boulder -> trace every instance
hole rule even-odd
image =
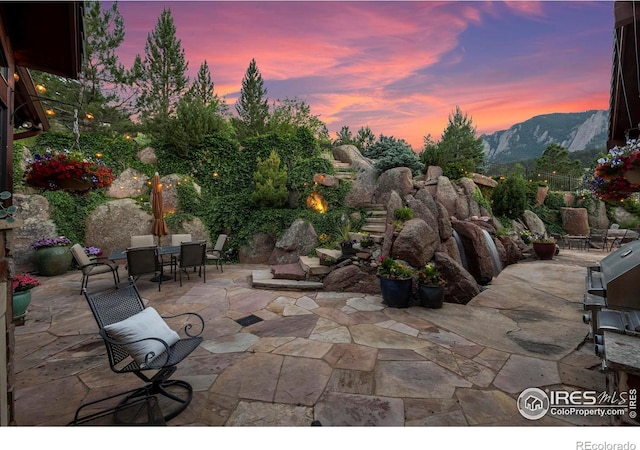
[[[482,195],[479,190],[479,189],[472,179],[464,177],[460,181],[460,185],[464,191],[464,195],[466,198],[468,206],[468,217],[478,216],[481,215],[480,207],[477,201],[475,200],[474,195]],[[459,219],[463,219],[463,217],[458,216]]]
[[[532,211],[526,209],[523,214],[522,219],[532,235],[537,236],[546,236],[546,229],[544,224],[540,218]]]
[[[260,232],[249,237],[246,244],[242,245],[239,249],[238,257],[241,264],[264,264],[268,263],[270,257],[275,247],[276,241],[275,236]]]
[[[501,254],[501,259],[505,267],[509,265],[517,263],[522,257],[522,251],[518,244],[515,240],[508,236],[499,236],[496,240],[496,245],[500,242],[505,252],[504,255],[504,261]],[[522,241],[518,237],[518,239],[523,245]]]
[[[455,204],[455,217],[459,220],[467,220],[470,216],[469,199],[466,195],[462,194],[456,197]]]
[[[445,253],[461,265],[462,265],[462,261],[460,255],[460,251],[458,245],[454,237],[450,237],[442,242],[438,251],[444,252]]]
[[[118,175],[106,192],[106,196],[119,199],[123,198],[145,196],[149,195],[150,189],[149,182],[149,177],[131,168],[128,168]]]
[[[290,263],[292,264],[272,265],[271,270],[274,279],[296,280],[300,281],[306,279],[306,273],[299,263]]]
[[[421,267],[431,260],[439,245],[438,233],[423,220],[414,218],[405,222],[402,230],[393,243],[391,251],[391,257],[405,261],[412,266],[417,267]]]
[[[330,187],[337,187],[339,184],[339,179],[331,175],[318,173],[313,176],[313,182],[323,186]]]
[[[588,214],[586,208],[576,208],[562,207],[560,210],[560,214],[562,219],[563,227],[567,234],[572,235],[588,236],[590,233],[590,229],[588,219]]]
[[[441,240],[445,240],[450,238],[453,234],[451,222],[447,209],[441,203],[437,203],[438,215],[438,226],[440,238]]]
[[[404,204],[399,194],[395,191],[391,191],[391,192],[386,203],[387,217],[385,222],[390,223],[394,220],[394,215],[396,210],[404,207]]]
[[[610,227],[610,222],[607,215],[605,203],[598,199],[594,199],[591,201],[585,202],[584,206],[587,210],[589,226],[596,229],[606,229]],[[614,212],[615,215],[615,209]]]
[[[372,202],[374,192],[378,175],[370,160],[362,156],[358,148],[352,145],[343,145],[337,147],[332,150],[333,155],[337,160],[350,163],[352,168],[356,170],[356,180],[352,182],[351,188],[344,201],[346,206],[354,208],[360,208]]]
[[[171,234],[191,234],[192,240],[197,241],[206,241],[208,246],[211,247],[213,246],[214,242],[212,242],[210,234],[207,228],[200,218],[196,217],[190,219],[184,219],[181,223],[176,230],[171,229]]]
[[[379,294],[380,290],[379,283],[375,275],[369,275],[361,270],[359,267],[353,264],[335,269],[328,274],[323,280],[324,290],[334,292],[357,292]],[[368,283],[363,283],[364,279],[368,279]]]
[[[155,151],[152,147],[145,147],[137,152],[137,157],[141,162],[154,165],[157,165],[157,157]]]
[[[627,211],[623,208],[618,206],[614,208],[613,213],[613,218],[617,224],[623,224],[636,218],[633,214]]]
[[[381,252],[381,257],[387,257],[391,255],[391,248],[392,248],[395,229],[394,224],[387,224],[383,239],[383,242]]]
[[[439,234],[438,220],[431,212],[424,203],[419,200],[415,199],[412,195],[408,195],[405,197],[405,201],[408,207],[412,209],[414,218],[418,218],[424,220],[432,229],[438,233],[438,240],[440,239]]]
[[[152,215],[143,210],[133,199],[116,199],[100,205],[88,216],[84,244],[101,248],[103,255],[108,256],[112,250],[123,250],[130,246],[130,236],[135,235],[142,235],[151,234],[151,228],[153,219]]]
[[[438,208],[437,204],[432,194],[426,189],[421,189],[416,192],[414,197],[418,200],[422,201],[425,205],[430,211],[434,217],[438,217],[440,212]]]
[[[444,205],[448,212],[449,216],[456,216],[456,202],[458,195],[454,186],[448,178],[443,176],[438,177],[437,192],[435,196],[435,200],[440,203]]]
[[[546,198],[549,190],[549,186],[538,186],[537,192],[536,193],[535,206],[539,206],[543,205]]]
[[[410,169],[406,167],[395,167],[382,173],[378,178],[374,192],[373,202],[386,204],[392,191],[396,191],[402,199],[408,194],[413,193],[413,182],[412,173]]]
[[[300,255],[305,255],[311,252],[317,243],[317,235],[312,224],[301,219],[297,219],[285,232],[281,238],[277,241],[268,261],[269,264],[288,264],[297,262]]]
[[[484,285],[488,284],[492,279],[494,273],[494,269],[490,251],[481,228],[472,222],[464,221],[454,221],[452,226],[458,234],[463,245],[468,265],[468,270],[479,284]]]
[[[443,169],[439,166],[428,166],[426,173],[426,177],[425,178],[426,182],[434,181],[437,183],[438,178],[443,175]]]
[[[441,275],[447,282],[445,286],[445,301],[451,303],[466,304],[480,292],[480,287],[471,274],[459,263],[444,252],[436,252],[434,256],[434,263]]]
[[[49,204],[45,197],[38,195],[28,195],[13,193],[13,203],[18,209],[14,216],[22,225],[13,229],[13,237],[7,244],[13,256],[16,273],[28,272],[32,272],[36,270],[35,264],[33,260],[34,250],[29,246],[33,241],[42,238],[59,236],[55,223],[50,219],[50,209]]]
[[[476,185],[489,187],[493,188],[497,186],[497,181],[491,178],[481,174],[480,174],[475,173],[471,174],[471,179]]]
[[[160,178],[163,189],[163,202],[165,213],[174,213],[180,210],[179,209],[177,187],[181,184],[191,182],[189,179],[177,174],[171,174]],[[201,192],[201,187],[195,183],[193,183],[194,188],[198,194]]]

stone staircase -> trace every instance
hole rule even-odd
[[[276,266],[269,270],[254,270],[251,277],[251,283],[253,287],[263,289],[290,290],[321,290],[324,286],[322,282],[312,280],[318,277],[331,273],[332,267],[320,264],[320,257],[332,259],[338,261],[341,257],[341,252],[338,250],[320,248],[316,250],[317,257],[300,256],[298,263]],[[359,233],[352,233],[352,237],[358,241],[363,237],[362,233],[366,232],[374,242],[378,243],[382,242],[386,228],[386,221],[387,215],[386,206],[381,204],[372,204],[365,207],[365,224]],[[333,159],[332,163],[336,171],[335,177],[341,179],[352,181],[356,179],[356,173],[352,168],[351,164]]]

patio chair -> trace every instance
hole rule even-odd
[[[89,278],[90,276],[100,274],[111,272],[113,276],[115,286],[117,287],[119,283],[118,264],[110,262],[105,259],[95,261],[91,261],[84,251],[84,248],[79,244],[74,244],[70,250],[83,275],[81,283],[81,287],[80,294],[87,287]]]
[[[607,229],[592,229],[588,239],[587,248],[593,247],[599,249],[606,250],[607,246]]]
[[[162,265],[159,258],[157,247],[153,246],[151,247],[143,247],[129,248],[126,250],[127,262],[128,278],[133,281],[137,280],[142,275],[154,273],[155,275],[154,282],[157,278],[159,292],[161,290],[162,276]]]
[[[179,256],[173,258],[175,270],[174,275],[174,282],[179,271],[180,273],[180,286],[182,286],[182,273],[185,273],[189,280],[189,275],[186,269],[193,268],[194,270],[199,269],[199,276],[203,277],[203,282],[206,283],[206,241],[197,241],[193,242],[183,242],[180,246],[180,252]]]
[[[213,249],[209,251],[206,255],[207,261],[214,261],[217,269],[218,264],[222,273],[223,272],[222,265],[223,259],[223,255],[222,251],[226,242],[227,236],[226,234],[220,234],[217,239],[217,240]]]
[[[172,235],[171,236],[171,246],[179,246],[184,242],[191,242],[193,241],[192,236],[191,234],[174,234]]]
[[[148,247],[155,246],[154,237],[150,234],[148,235],[137,235],[131,236],[130,241],[130,248],[141,247]]]
[[[195,313],[188,313],[161,317],[153,307],[145,307],[134,281],[130,281],[127,286],[119,289],[90,294],[84,289],[84,294],[99,328],[99,333],[105,344],[110,367],[112,371],[119,374],[132,373],[145,382],[145,386],[129,392],[123,402],[130,402],[142,398],[148,399],[154,396],[158,399],[161,406],[170,405],[170,410],[163,412],[165,421],[172,419],[185,410],[193,396],[193,390],[190,384],[182,380],[169,380],[177,369],[178,364],[196,349],[202,341],[201,335],[204,328],[204,322],[201,316]],[[181,328],[181,335],[175,332],[164,319],[177,320]],[[147,376],[148,371],[156,372]]]

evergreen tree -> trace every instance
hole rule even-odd
[[[320,116],[312,115],[310,106],[303,100],[295,97],[293,98],[286,98],[273,103],[272,112],[269,117],[269,123],[268,127],[271,131],[275,131],[281,133],[294,134],[298,128],[306,128],[310,130],[316,139],[323,141],[329,141],[329,136],[327,126],[318,118]]]
[[[460,170],[464,172],[475,172],[484,160],[484,149],[481,138],[476,137],[476,129],[472,123],[472,119],[462,112],[459,106],[456,106],[455,112],[449,115],[449,120],[447,125],[438,144],[438,150],[441,155],[443,168],[446,173],[446,165],[453,164]]]
[[[241,140],[259,135],[265,133],[269,114],[268,100],[266,96],[267,92],[261,75],[258,69],[255,59],[252,59],[242,81],[242,85],[239,98],[236,104],[236,108],[239,118],[234,121],[234,125],[236,125],[238,134]]]
[[[334,145],[338,146],[341,145],[355,145],[355,140],[351,131],[350,130],[349,126],[343,126],[340,131],[336,133],[337,137],[335,141],[334,140]]]
[[[550,143],[539,158],[535,161],[535,170],[538,172],[545,172],[575,177],[579,177],[581,173],[580,161],[576,160],[572,160],[570,157],[570,153],[568,150],[556,143]]]
[[[185,74],[188,67],[184,51],[181,47],[181,41],[176,38],[176,30],[170,9],[164,9],[153,31],[148,35],[145,47],[145,56],[144,60],[137,54],[134,64],[133,72],[138,90],[137,106],[143,119],[149,126],[151,131],[162,135],[166,133],[166,124],[171,114],[175,112],[179,99],[183,93],[188,80]]]
[[[256,171],[254,174],[254,179],[256,186],[256,190],[252,195],[252,199],[259,207],[272,207],[279,208],[284,206],[288,198],[288,192],[286,187],[287,177],[287,170],[284,168],[280,169],[280,158],[276,152],[272,151],[267,159],[263,160],[258,157]]]
[[[214,84],[212,81],[210,71],[206,60],[204,60],[200,67],[195,80],[189,89],[188,93],[196,99],[200,100],[203,104],[219,114],[224,116],[228,114],[228,106],[224,100],[219,97],[214,91]]]

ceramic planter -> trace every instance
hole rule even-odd
[[[379,277],[380,281],[381,293],[383,300],[383,304],[390,307],[399,308],[405,308],[409,306],[409,304],[412,292],[412,278],[402,279],[392,279],[381,277]]]
[[[555,254],[556,248],[556,243],[538,242],[533,242],[533,249],[536,255],[541,260],[551,260]]]
[[[68,246],[55,246],[36,249],[34,259],[39,274],[43,276],[54,276],[66,273],[72,261],[72,255]]]
[[[13,295],[13,319],[19,319],[25,316],[27,312],[27,309],[31,301],[31,292],[29,289],[28,291],[14,292]]]
[[[430,286],[423,284],[418,284],[418,288],[417,293],[419,301],[420,306],[435,309],[441,308],[443,305],[445,291],[443,286]]]
[[[356,254],[355,250],[353,247],[353,243],[351,242],[343,242],[339,245],[341,245],[341,249],[343,257],[344,256],[351,256]]]

